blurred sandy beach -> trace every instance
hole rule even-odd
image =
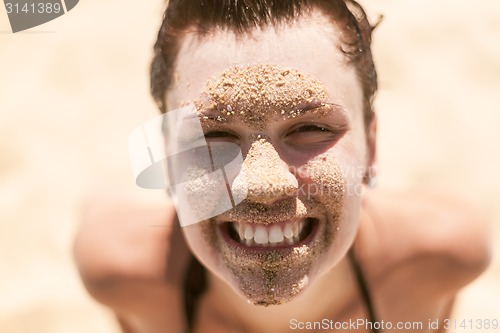
[[[117,333],[117,327],[109,311],[91,300],[81,285],[72,258],[71,249],[86,195],[95,188],[110,187],[133,193],[143,200],[162,200],[162,192],[142,190],[135,187],[129,165],[127,138],[131,130],[158,113],[149,95],[148,71],[152,48],[162,13],[163,1],[82,0],[72,11],[58,19],[25,32],[11,34],[5,8],[0,6],[0,333]],[[363,0],[364,5],[374,20],[382,13],[385,19],[375,32],[373,49],[380,80],[380,86],[376,106],[379,122],[378,163],[380,170],[379,187],[397,190],[434,189],[467,198],[481,209],[491,222],[494,244],[500,243],[500,31],[500,0],[461,1]],[[454,315],[458,319],[500,319],[500,246],[495,246],[493,261],[487,272],[462,292]]]

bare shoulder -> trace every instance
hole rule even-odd
[[[456,197],[434,193],[393,193],[378,191],[368,191],[363,199],[364,229],[360,235],[368,246],[363,251],[368,262],[375,263],[371,270],[376,274],[386,274],[391,271],[414,273],[422,281],[444,292],[457,290],[474,279],[484,271],[489,263],[491,254],[488,223],[482,213],[468,202]]]
[[[177,270],[166,266],[178,264],[171,257],[182,258],[182,253],[187,253],[176,219],[175,211],[172,205],[167,201],[143,202],[130,195],[109,191],[93,195],[89,198],[83,213],[80,226],[74,241],[74,257],[83,281],[91,293],[120,282],[129,281],[161,281],[169,278],[168,274]]]
[[[189,257],[189,252],[184,242],[173,206],[167,201],[145,202],[126,194],[114,192],[96,194],[90,198],[83,215],[81,225],[74,242],[74,257],[83,282],[89,293],[98,301],[112,308],[116,314],[124,332],[183,332],[184,320],[179,286]]]

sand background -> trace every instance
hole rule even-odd
[[[81,0],[77,7],[59,19],[22,33],[11,34],[4,7],[0,7],[0,333],[7,333],[112,333],[118,330],[108,311],[91,300],[80,284],[71,256],[72,241],[81,215],[83,201],[88,192],[103,185],[131,192],[145,200],[161,200],[162,193],[136,189],[133,184],[127,153],[127,136],[132,129],[157,113],[148,92],[148,66],[162,8],[162,1]],[[386,17],[374,36],[374,55],[380,77],[380,90],[376,104],[379,120],[379,147],[380,187],[397,190],[433,188],[467,197],[484,211],[492,222],[492,235],[497,245],[500,240],[500,10],[500,0],[457,1],[368,0],[364,2],[372,18],[383,13]],[[456,315],[459,319],[500,319],[500,266],[499,247],[495,246],[493,263],[485,274],[461,293]]]

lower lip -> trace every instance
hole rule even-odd
[[[218,226],[218,231],[224,240],[231,246],[249,252],[258,252],[258,253],[275,251],[280,250],[290,250],[290,249],[302,247],[302,246],[311,244],[315,238],[319,228],[320,222],[316,219],[312,219],[308,222],[312,225],[310,227],[311,229],[308,235],[301,241],[297,243],[292,245],[288,245],[284,244],[283,245],[265,246],[247,246],[235,240],[230,236],[228,228],[232,227],[228,223],[224,223]]]

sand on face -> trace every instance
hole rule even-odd
[[[71,243],[81,212],[81,203],[89,188],[104,184],[134,192],[140,196],[161,197],[159,193],[135,189],[129,167],[126,142],[128,133],[143,121],[157,114],[148,94],[147,70],[163,1],[144,2],[84,1],[64,17],[32,30],[38,33],[10,34],[5,12],[0,8],[0,263],[0,326],[2,331],[19,333],[30,332],[116,332],[117,328],[108,312],[92,302],[81,286],[71,259]],[[364,1],[373,17],[382,12],[386,17],[374,36],[374,56],[380,76],[380,89],[376,104],[379,122],[379,146],[380,186],[386,188],[441,188],[468,196],[481,207],[492,221],[500,221],[500,209],[497,203],[500,185],[499,131],[500,44],[493,42],[500,40],[500,2],[485,0],[471,2],[447,0],[439,1]],[[500,305],[500,264],[497,247],[492,268],[460,295],[456,318],[494,318]],[[494,226],[495,244],[500,240],[500,224]]]

